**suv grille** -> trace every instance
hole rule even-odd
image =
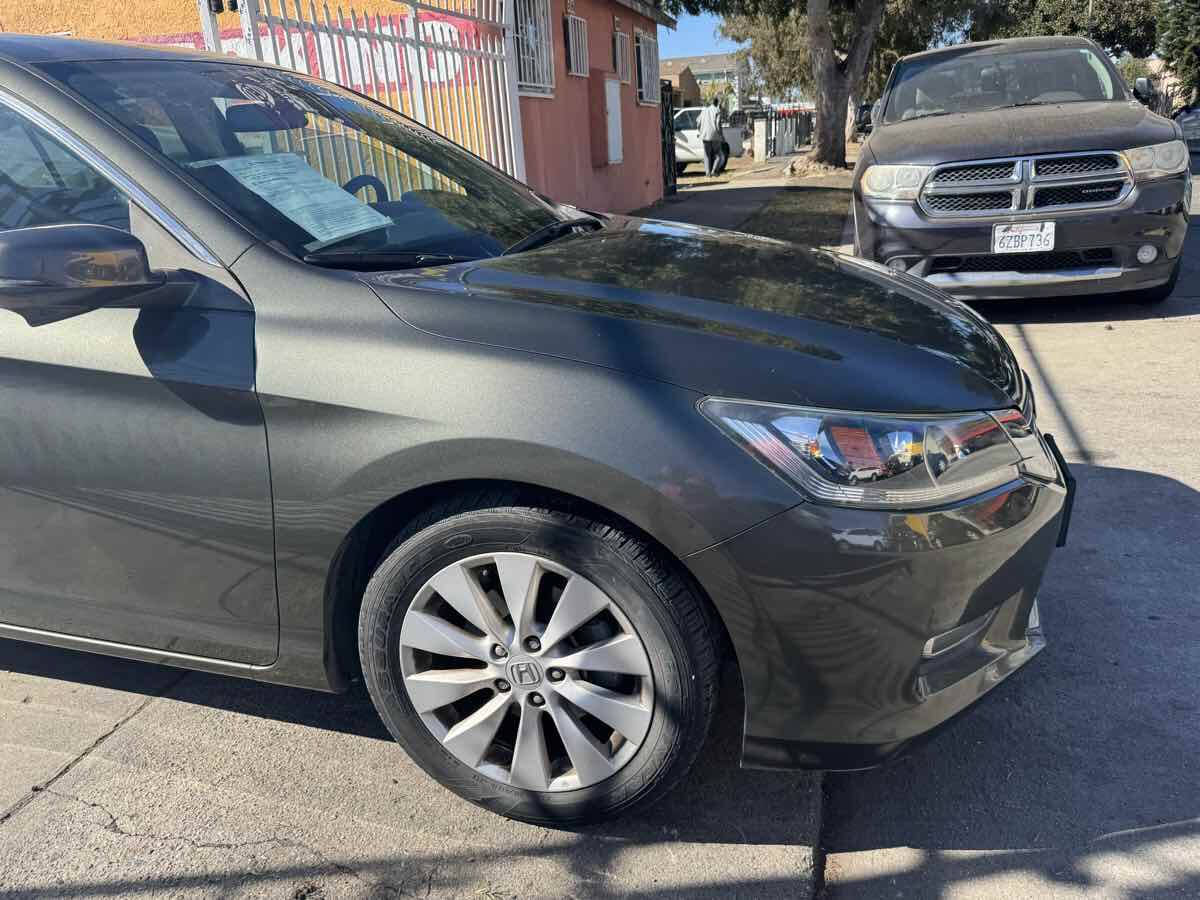
[[[1000,192],[957,194],[938,194],[930,195],[925,198],[925,204],[928,209],[941,213],[986,210],[1007,210],[1013,207],[1013,198],[1011,192]]]
[[[930,217],[961,217],[982,216],[1004,211],[1031,213],[1057,207],[1101,208],[1122,202],[1132,188],[1133,182],[1123,157],[1112,150],[1074,154],[1038,156],[1004,160],[952,163],[935,168],[920,190],[920,205]]]
[[[1120,158],[1115,154],[1095,154],[1083,156],[1059,157],[1038,160],[1035,164],[1035,177],[1040,178],[1090,174],[1100,172],[1114,172],[1121,168]]]
[[[1015,162],[1009,161],[1000,163],[978,164],[943,168],[936,172],[932,180],[938,184],[947,183],[966,182],[1009,179],[1013,177]]]
[[[1125,186],[1125,181],[1109,181],[1101,183],[1080,184],[1043,188],[1037,188],[1033,206],[1037,208],[1079,204],[1090,204],[1113,201],[1119,197]]]

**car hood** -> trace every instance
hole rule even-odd
[[[1021,107],[908,120],[875,128],[867,141],[871,153],[879,163],[930,165],[946,162],[1032,154],[1102,150],[1119,150],[1172,140],[1177,136],[1174,124],[1135,101],[1108,101],[1104,102],[1079,102]]]
[[[363,276],[397,315],[417,328],[450,338],[557,356],[670,382],[709,395],[829,407],[894,412],[952,411],[1009,407],[1021,401],[1023,378],[1009,348],[995,331],[971,310],[919,281],[855,259],[754,236],[657,221],[614,216],[604,230],[568,237],[536,251],[452,266]]]

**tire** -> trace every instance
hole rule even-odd
[[[688,164],[686,163],[675,163],[675,173],[677,177],[679,177],[685,174]]]
[[[387,551],[365,590],[359,621],[359,651],[367,689],[388,730],[418,765],[449,790],[478,805],[515,820],[566,827],[607,820],[653,802],[677,785],[694,763],[708,734],[717,701],[718,663],[713,615],[678,566],[641,540],[603,521],[540,505],[514,494],[493,494],[443,503],[409,526]],[[504,629],[511,655],[475,663],[488,683],[469,696],[433,710],[423,679],[444,680],[436,666],[460,667],[424,651],[429,616],[440,617],[439,635],[450,620],[486,647]],[[644,675],[611,675],[569,667],[572,658],[618,642],[627,649],[633,646],[624,632],[630,630],[645,652]],[[496,619],[480,614],[491,634],[454,615],[439,589],[463,571],[488,593]],[[640,737],[628,738],[615,728],[604,738],[605,721],[580,714],[580,703],[607,689],[634,692],[617,699],[638,710],[629,734],[644,726]],[[556,638],[548,627],[560,607],[574,613],[580,596],[608,599],[612,604],[579,627]],[[528,629],[516,629],[503,584],[519,584],[512,572],[537,558],[528,586],[511,593],[536,598]],[[581,750],[581,723],[598,743],[603,765]],[[555,642],[527,655],[524,644],[532,633]],[[493,737],[479,738],[477,721],[501,721]],[[516,765],[518,746],[544,749],[521,754],[522,766]],[[528,734],[541,737],[522,741],[527,716],[531,716]],[[421,697],[421,712],[414,703],[412,689]],[[569,731],[577,754],[567,752]],[[462,752],[469,733],[470,753]]]
[[[1177,284],[1181,268],[1181,262],[1177,261],[1167,282],[1155,287],[1131,292],[1121,295],[1121,299],[1130,302],[1145,305],[1152,305],[1165,301],[1173,292]]]

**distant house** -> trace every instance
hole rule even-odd
[[[675,28],[675,21],[653,0],[513,0],[515,13],[514,41],[524,180],[538,191],[560,201],[595,210],[625,212],[651,204],[663,195],[661,92],[657,35],[659,26]],[[75,37],[107,40],[126,39],[204,48],[196,0],[144,0],[132,6],[120,3],[58,3],[36,0],[4,12],[3,29],[31,33],[64,33]],[[367,17],[395,29],[412,8],[391,0],[349,0],[349,6],[338,6],[338,26],[351,30],[366,27]],[[445,28],[470,31],[473,0],[428,0],[415,15]],[[242,33],[239,14],[226,12],[216,19],[222,48],[233,55],[254,55]],[[352,47],[346,61],[348,86],[377,95],[379,86],[365,87],[356,55],[362,49]],[[316,56],[311,27],[307,52],[302,34],[295,49],[278,52],[279,63],[315,72],[291,64],[292,54]],[[449,56],[430,50],[427,78],[443,75]],[[258,2],[260,11],[316,9],[311,3]],[[382,90],[395,89],[398,74]],[[280,30],[276,42],[285,43]]]
[[[672,103],[676,109],[689,106],[699,105],[701,98],[699,85],[690,69],[686,66],[681,69],[669,67],[670,60],[662,60],[662,78],[669,81],[672,87]]]
[[[661,70],[664,78],[670,78],[673,73],[681,73],[684,69],[689,70],[697,85],[697,97],[703,96],[706,85],[726,88],[732,99],[725,109],[728,113],[745,106],[749,100],[751,85],[749,62],[745,59],[739,59],[736,54],[723,53],[665,59],[661,60]]]

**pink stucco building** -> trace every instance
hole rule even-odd
[[[661,120],[657,32],[659,24],[674,27],[675,21],[653,4],[635,0],[516,0],[518,76],[527,183],[554,199],[601,211],[625,212],[653,203],[663,195]]]

